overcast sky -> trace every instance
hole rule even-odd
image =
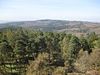
[[[29,20],[46,19],[52,19],[69,20],[74,20],[89,21],[100,22],[100,0],[0,0],[0,21],[18,21]]]

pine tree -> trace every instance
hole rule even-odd
[[[78,38],[74,36],[72,36],[70,41],[68,50],[67,57],[68,68],[68,72],[73,72],[74,68],[74,63],[78,55],[79,49],[80,51],[81,46],[80,42]]]

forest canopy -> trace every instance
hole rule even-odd
[[[0,73],[4,75],[59,75],[65,75],[68,73],[78,72],[79,73],[85,73],[92,68],[94,71],[94,69],[99,70],[100,66],[100,58],[99,60],[100,52],[100,36],[95,33],[96,32],[89,33],[86,35],[82,35],[79,37],[72,34],[69,34],[65,32],[47,32],[37,31],[21,28],[5,28],[7,29],[2,29],[0,32]],[[87,62],[85,61],[90,60]]]

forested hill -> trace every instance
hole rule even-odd
[[[60,20],[54,20],[44,19],[46,20],[42,20],[28,21],[24,21],[16,22],[2,23],[0,24],[0,28],[3,28],[11,26],[16,27],[25,27],[38,30],[47,31],[56,31],[60,32],[64,31],[72,33],[78,33],[79,34],[89,32],[95,32],[99,34],[100,34],[100,23],[87,22],[83,21],[74,21]]]

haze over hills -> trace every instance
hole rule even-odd
[[[62,32],[63,31],[71,33],[79,33],[80,35],[80,33],[95,32],[98,34],[100,34],[100,23],[93,22],[81,21],[73,21],[61,20],[57,20],[43,19],[45,20],[41,20],[29,21],[24,21],[14,22],[2,23],[0,24],[0,28],[10,27],[8,26],[12,27],[10,26],[17,27],[22,27],[27,28],[25,27],[32,29],[44,31],[53,31]]]

